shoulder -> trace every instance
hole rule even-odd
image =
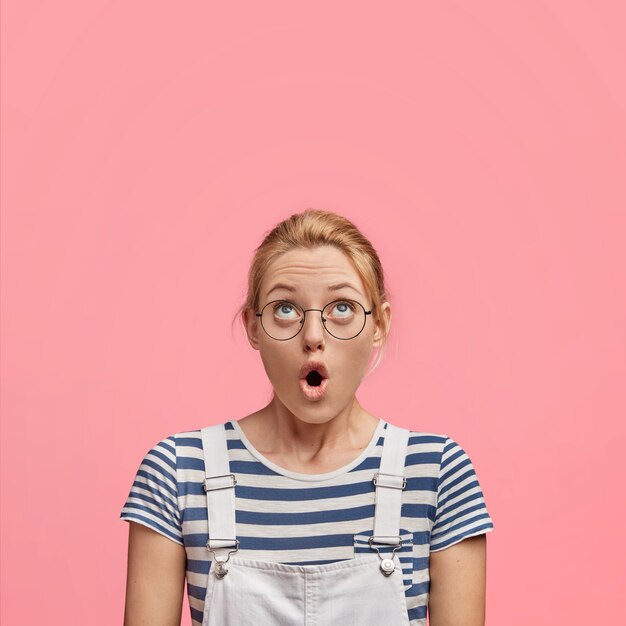
[[[407,454],[410,454],[416,450],[437,452],[444,456],[456,453],[461,453],[465,454],[464,448],[453,438],[447,434],[428,431],[417,431],[387,422],[389,424],[402,429],[407,430],[409,434]]]
[[[458,453],[466,454],[464,449],[457,440],[446,434],[440,433],[420,431],[409,430],[409,437],[408,444],[409,448],[413,446],[428,447],[434,451],[437,450],[445,457],[451,454]]]
[[[415,470],[420,466],[420,473],[424,472],[430,474],[430,470],[435,470],[439,473],[445,472],[446,468],[461,465],[470,465],[471,461],[464,448],[454,439],[447,434],[428,431],[418,431],[405,428],[408,432],[408,439],[405,465],[407,469],[411,467]]]
[[[167,464],[173,469],[184,474],[186,470],[199,470],[203,468],[203,452],[202,427],[177,432],[165,437],[152,446],[146,455],[146,459],[158,459]],[[208,427],[224,428],[229,449],[234,445],[237,435],[231,421],[210,426]]]
[[[425,452],[427,451],[441,454],[450,440],[450,438],[445,434],[427,431],[418,431],[410,429],[397,425],[392,425],[397,428],[401,428],[408,432],[407,451],[407,455],[418,452]]]
[[[419,431],[409,430],[409,436],[408,445],[427,445],[443,447],[450,438],[445,434],[437,433],[426,431]]]
[[[436,462],[439,466],[441,472],[445,472],[447,467],[457,466],[472,465],[472,462],[465,448],[455,439],[446,434],[425,432],[410,431],[407,453],[407,465],[411,454],[422,453],[429,453],[431,462]]]
[[[447,435],[439,433],[421,431],[409,430],[405,463],[405,467],[409,476],[419,476],[436,478],[439,472],[444,449],[448,440]]]
[[[173,454],[183,455],[191,450],[202,448],[202,426],[198,428],[176,432],[161,439],[150,450],[157,452],[161,450],[165,450]],[[212,426],[224,428],[229,438],[235,430],[230,421],[224,423],[213,425]]]
[[[140,470],[155,472],[174,477],[177,473],[181,464],[181,459],[195,456],[194,450],[201,451],[202,446],[200,429],[194,430],[177,432],[164,437],[152,445],[144,455],[141,464]]]

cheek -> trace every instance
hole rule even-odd
[[[372,351],[372,343],[370,338],[364,338],[363,341],[355,342],[353,345],[340,347],[342,349],[338,351],[337,356],[339,357],[336,361],[340,366],[342,378],[352,381],[356,380],[360,381],[363,377],[367,368]]]
[[[290,353],[288,346],[280,345],[273,345],[269,348],[261,343],[259,352],[267,375],[271,382],[275,385],[290,377],[296,376],[296,371],[295,358]]]

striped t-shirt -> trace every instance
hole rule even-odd
[[[358,553],[368,550],[367,538],[373,534],[375,487],[371,479],[379,468],[387,422],[381,420],[368,446],[350,464],[330,473],[314,475],[291,472],[272,463],[253,447],[235,419],[225,423],[231,472],[238,478],[235,490],[236,530],[240,545],[237,556],[293,564],[320,564],[352,558]],[[494,530],[471,459],[456,442],[445,435],[410,431],[405,466],[406,487],[402,495],[401,527],[402,547],[397,553],[401,561],[410,626],[425,626],[429,591],[429,553],[446,548],[468,537]],[[210,564],[210,554],[207,549],[208,531],[206,496],[203,488],[204,464],[200,429],[176,434],[157,443],[143,459],[121,514],[122,519],[143,524],[185,547],[187,590],[193,626],[201,626]]]

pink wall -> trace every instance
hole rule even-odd
[[[281,218],[310,206],[338,211],[355,220],[380,250],[396,306],[388,358],[362,387],[360,398],[368,409],[399,424],[453,435],[473,458],[496,529],[488,537],[488,625],[623,624],[624,480],[626,304],[624,280],[626,93],[623,3],[544,0],[380,4],[342,3],[180,3],[76,1],[44,2],[4,1],[2,12],[2,624],[121,624],[127,526],[117,518],[142,455],[161,437],[245,414],[264,404],[269,390],[259,359],[229,322],[244,293],[246,264],[265,231]]]

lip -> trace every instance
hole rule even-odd
[[[301,390],[306,399],[313,402],[321,400],[324,396],[327,388],[329,375],[328,370],[323,362],[319,361],[310,361],[303,366],[299,373],[299,381]],[[322,377],[321,385],[315,387],[308,385],[305,377],[313,370],[317,371]]]
[[[323,379],[328,379],[329,377],[328,371],[324,363],[320,361],[312,361],[305,364],[301,369],[299,373],[299,377],[301,380],[306,378],[309,372],[315,370],[319,372]]]
[[[315,402],[320,400],[324,397],[326,389],[328,383],[328,379],[324,378],[319,386],[315,387],[309,386],[306,379],[300,379],[300,387],[303,394],[307,400]]]

